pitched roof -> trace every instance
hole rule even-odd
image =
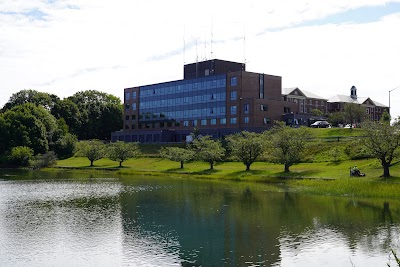
[[[302,93],[302,95],[308,98],[319,99],[321,99],[328,100],[324,98],[315,94],[305,90],[301,90],[297,87],[293,87],[291,88],[283,88],[282,90],[282,94],[284,95],[288,95],[290,94],[297,89],[298,91]]]
[[[355,99],[354,99],[347,95],[336,95],[334,96],[329,98],[327,102],[330,103],[337,103],[339,102],[344,103],[348,103],[363,104],[368,100],[370,100],[376,106],[383,107],[387,107],[387,106],[371,99],[368,97],[358,97]]]

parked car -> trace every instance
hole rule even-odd
[[[329,128],[332,126],[328,123],[330,122],[324,121],[318,121],[314,122],[314,123],[310,125],[310,127],[315,128]]]

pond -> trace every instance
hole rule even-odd
[[[392,248],[400,252],[400,201],[391,199],[360,199],[340,197],[302,195],[288,192],[276,193],[269,191],[271,185],[248,183],[224,182],[166,177],[121,177],[111,174],[83,174],[68,172],[8,171],[2,170],[0,174],[0,266],[367,266],[397,266],[390,252]]]

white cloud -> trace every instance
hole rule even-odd
[[[388,105],[388,90],[400,85],[396,69],[400,59],[397,49],[400,45],[399,34],[400,14],[393,14],[376,21],[363,24],[350,23],[301,26],[305,22],[309,22],[360,7],[384,5],[394,1],[374,0],[350,1],[346,0],[326,1],[311,0],[307,1],[282,0],[278,1],[214,1],[208,0],[197,2],[176,0],[172,1],[82,0],[57,0],[53,1],[35,0],[2,0],[0,4],[0,105],[4,104],[12,94],[24,88],[28,88],[51,92],[62,97],[69,96],[79,90],[96,89],[114,94],[122,98],[124,87],[181,79],[183,75],[183,61],[189,62],[211,56],[227,60],[242,61],[246,58],[248,71],[261,72],[282,76],[284,86],[296,86],[328,98],[336,93],[347,94],[353,84],[357,86],[359,95],[367,96]],[[393,114],[400,115],[400,89],[391,93]],[[35,17],[33,10],[40,11],[45,17]]]

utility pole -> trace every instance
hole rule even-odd
[[[397,86],[397,87],[390,90],[389,91],[389,115],[390,113],[390,106],[391,108],[390,101],[390,93],[395,90],[399,88],[400,88],[400,86]]]

